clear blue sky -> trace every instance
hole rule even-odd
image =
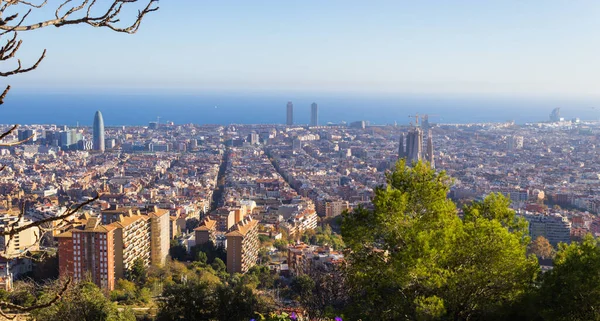
[[[329,91],[420,93],[502,93],[538,95],[594,96],[598,94],[600,70],[600,1],[539,0],[535,1],[490,0],[388,1],[364,0],[236,1],[162,0],[159,11],[148,16],[137,35],[125,35],[89,27],[50,28],[21,35],[25,41],[22,51],[23,60],[31,59],[45,47],[49,55],[37,72],[10,79],[11,83],[24,90],[44,87],[53,90],[76,88],[130,88],[174,90]]]

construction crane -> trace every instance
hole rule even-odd
[[[415,121],[416,127],[419,127],[419,119],[420,117],[418,113],[414,114],[416,115],[410,115],[407,117],[411,118],[415,118]]]

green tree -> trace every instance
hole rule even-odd
[[[274,241],[273,246],[279,250],[280,251],[287,251],[289,244],[286,240],[282,239],[280,239]]]
[[[207,259],[205,263],[212,264],[216,258],[220,258],[222,261],[226,261],[226,252],[224,248],[216,246],[211,242],[207,242],[207,243],[196,245],[191,249],[191,257],[195,259],[200,258],[196,255],[201,252],[205,253]]]
[[[131,281],[123,279],[116,281],[115,290],[111,292],[111,300],[114,301],[122,302],[126,304],[133,304],[137,301],[137,297],[136,293],[137,289],[136,284]]]
[[[444,173],[432,170],[427,164],[419,162],[409,167],[401,160],[387,177],[387,186],[376,189],[372,211],[361,208],[343,215],[342,234],[349,251],[348,281],[351,295],[348,314],[351,318],[375,320],[419,319],[423,320],[440,318],[452,320],[485,319],[519,298],[532,283],[537,273],[537,262],[526,256],[527,238],[504,199],[494,195],[479,203],[474,203],[467,209],[464,222],[458,217],[455,204],[447,198],[450,180]]]
[[[194,232],[192,231],[200,225],[200,221],[196,218],[192,218],[187,220],[186,219],[185,225],[186,223],[186,232],[189,233]]]
[[[96,285],[90,282],[83,282],[71,286],[68,291],[61,300],[47,308],[33,311],[32,316],[39,321],[66,321],[75,320],[98,321],[135,321],[135,317],[130,310],[119,311],[114,303],[110,302]],[[41,298],[42,302],[52,299],[54,297],[54,293]]]
[[[57,253],[49,253],[41,252],[32,254],[33,270],[29,275],[33,281],[41,283],[49,280],[53,280],[58,278],[59,274],[59,269],[58,258]]]
[[[544,320],[567,321],[600,320],[600,249],[598,240],[587,234],[581,243],[573,243],[569,245],[561,243],[554,259],[554,268],[542,275],[539,291],[538,305],[535,310],[539,311]]]
[[[188,259],[188,255],[186,247],[184,245],[180,244],[175,240],[171,241],[171,246],[169,250],[169,254],[172,259],[180,261],[185,261]]]
[[[303,297],[310,296],[312,292],[315,287],[315,283],[311,277],[307,275],[300,275],[293,278],[290,284],[292,289],[299,297]]]
[[[133,282],[138,286],[142,286],[146,283],[148,275],[147,268],[143,259],[140,258],[135,259],[131,268],[127,273],[127,279]]]
[[[495,220],[499,222],[504,226],[508,228],[515,233],[520,233],[523,237],[524,243],[528,243],[528,224],[524,218],[516,216],[514,210],[510,209],[511,200],[500,193],[491,193],[482,202],[472,202],[471,204],[464,207],[464,221],[472,221],[476,218],[481,217],[490,220]]]
[[[245,274],[243,280],[243,284],[247,284],[251,281],[246,281],[245,278],[250,277],[254,277],[257,283],[257,288],[262,289],[270,289],[274,287],[275,283],[277,277],[270,271],[268,267],[264,266],[255,265]]]
[[[227,268],[226,264],[220,258],[216,258],[212,264],[211,265],[212,268],[217,272],[225,272]]]
[[[185,320],[211,320],[214,318],[217,304],[214,288],[206,282],[190,281],[185,284],[173,284],[165,289],[159,302],[159,310],[156,319],[158,321]]]
[[[201,251],[197,251],[195,255],[194,260],[196,262],[198,262],[203,265],[206,265],[208,261],[208,258],[206,253]]]
[[[445,267],[445,284],[437,295],[443,299],[446,311],[456,319],[460,320],[479,319],[489,319],[496,315],[519,299],[532,285],[538,271],[537,259],[533,257],[528,258],[526,253],[527,249],[520,232],[512,232],[502,226],[501,222],[484,218],[478,218],[473,221],[464,223],[461,230],[457,229],[457,233],[451,244],[451,254],[439,262]]]
[[[252,289],[240,283],[233,285],[222,285],[217,288],[216,293],[218,305],[216,311],[217,320],[222,321],[228,321],[249,320],[254,317],[256,317],[256,312],[264,310],[257,295],[254,293]]]

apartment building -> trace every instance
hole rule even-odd
[[[233,227],[232,231],[226,234],[227,244],[227,271],[232,274],[235,273],[246,273],[250,268],[256,264],[258,257],[258,253],[260,245],[258,237],[258,221],[248,217],[248,218],[237,224]]]
[[[116,226],[114,247],[115,263],[114,272],[115,270],[115,278],[119,279],[124,278],[127,271],[132,267],[135,260],[139,258],[143,260],[145,265],[149,265],[150,261],[151,237],[150,225],[148,221],[150,217],[139,215],[133,215],[131,216],[121,217],[119,221],[110,224]]]
[[[171,222],[168,211],[151,207],[143,210],[130,208],[114,209],[102,212],[101,217],[87,217],[82,221],[83,225],[77,226],[57,236],[59,256],[59,275],[64,276],[73,276],[77,281],[89,276],[98,286],[106,290],[113,290],[115,281],[125,277],[127,272],[138,258],[142,259],[146,265],[152,264],[157,265],[164,264],[168,253],[170,238]]]
[[[217,222],[207,217],[200,225],[200,226],[195,229],[195,237],[196,245],[200,245],[209,242],[211,242],[216,245]]]
[[[77,281],[82,280],[89,277],[95,284],[104,289],[113,290],[115,281],[115,232],[118,228],[114,225],[101,225],[99,218],[90,218],[85,225],[73,229],[55,237],[58,241],[59,261],[59,272],[60,276],[68,276]]]
[[[169,255],[170,242],[171,224],[169,211],[165,209],[160,209],[154,206],[147,214],[150,219],[151,243],[150,241],[151,253],[150,257],[152,266],[153,265],[161,266],[165,264],[168,253]]]
[[[221,232],[225,232],[231,229],[237,222],[235,221],[236,215],[235,211],[228,208],[220,208],[210,214],[209,217],[213,220],[217,221],[217,230]],[[239,213],[238,216],[239,218]]]
[[[549,215],[524,215],[525,219],[529,222],[529,229],[530,235],[533,240],[540,236],[545,237],[553,246],[557,246],[560,243],[570,243],[571,231],[571,224],[566,217],[562,216],[559,214],[553,214]]]

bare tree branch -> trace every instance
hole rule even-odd
[[[60,13],[64,7],[72,1],[68,0],[59,6],[55,13],[56,18],[33,24],[19,25],[11,25],[7,23],[0,25],[0,30],[23,31],[28,31],[50,26],[54,26],[58,27],[75,24],[87,24],[96,27],[106,27],[118,32],[131,33],[135,33],[138,29],[143,18],[147,14],[158,10],[156,4],[159,0],[149,0],[145,8],[139,11],[137,17],[132,24],[127,27],[118,27],[114,24],[121,20],[115,18],[121,11],[123,5],[138,2],[138,0],[115,0],[112,4],[103,14],[96,16],[91,16],[92,7],[96,4],[95,0],[91,1],[87,0],[83,1],[80,5],[72,7],[63,14]],[[86,15],[80,18],[68,19],[72,14],[83,10],[87,5]]]
[[[1,134],[0,135],[0,140],[4,139],[5,138],[16,130],[19,126],[18,124],[13,126],[9,129],[9,130]]]
[[[41,226],[43,224],[55,221],[64,220],[68,218],[76,213],[84,207],[94,202],[99,199],[101,195],[97,194],[95,197],[79,204],[67,210],[63,214],[53,217],[51,217],[36,221],[26,225],[19,227],[13,226],[8,230],[0,231],[0,235],[11,236],[19,233],[30,228],[37,227]]]
[[[4,103],[4,100],[9,91],[10,91],[11,87],[12,86],[8,85],[7,86],[0,96],[0,105]]]
[[[37,68],[42,61],[45,57],[46,53],[45,49],[42,54],[36,63],[32,66],[28,68],[22,68],[21,62],[22,61],[18,60],[18,67],[12,70],[13,71],[4,72],[0,72],[0,77],[5,77],[17,74],[24,73],[31,71]]]

